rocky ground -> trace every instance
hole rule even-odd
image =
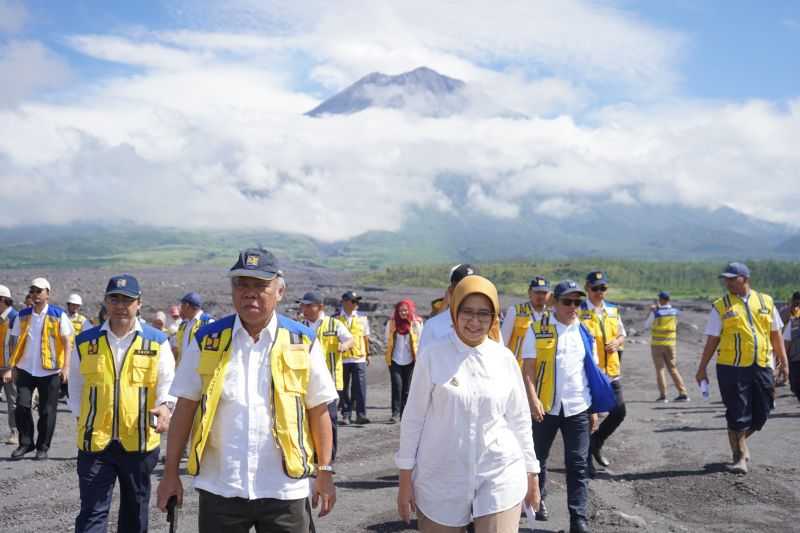
[[[624,389],[629,416],[607,445],[607,454],[613,463],[590,484],[592,531],[699,531],[794,532],[800,506],[800,453],[800,406],[785,387],[778,389],[777,406],[764,431],[751,438],[752,465],[748,476],[735,476],[724,471],[729,457],[723,409],[714,382],[710,401],[702,401],[693,380],[700,349],[707,305],[684,302],[680,326],[679,367],[693,398],[688,404],[654,404],[657,394],[647,336],[638,334],[647,311],[644,302],[625,305],[624,314],[630,337],[623,357]],[[389,425],[389,380],[383,357],[375,357],[369,369],[368,414],[373,424],[340,428],[340,454],[337,461],[337,504],[333,514],[316,522],[319,532],[397,532],[414,530],[399,521],[395,508],[397,473],[392,460],[399,439],[399,425]],[[73,419],[62,405],[49,462],[0,460],[0,531],[70,531],[79,505],[75,459]],[[328,298],[338,297],[345,289],[354,288],[363,292],[373,327],[374,351],[381,351],[383,325],[393,303],[406,296],[414,299],[424,314],[440,291],[428,289],[389,289],[351,286],[350,275],[302,267],[286,268],[289,290],[283,311],[293,314],[292,302],[307,289],[317,288]],[[198,289],[207,297],[208,309],[219,316],[229,311],[228,285],[222,271],[204,267],[134,271],[144,286],[144,318],[176,301],[185,292]],[[95,311],[108,277],[117,271],[88,270],[37,272],[15,271],[2,273],[2,282],[18,294],[36,275],[47,275],[54,288],[54,301],[63,301],[71,290],[81,291],[91,311]],[[562,447],[558,439],[551,452],[550,521],[540,523],[536,531],[553,532],[568,529]],[[180,532],[196,531],[197,496],[189,489],[181,515]],[[151,517],[151,531],[168,531],[163,517],[154,507]],[[0,454],[10,454],[12,447],[0,448]],[[520,299],[504,299],[504,306]]]

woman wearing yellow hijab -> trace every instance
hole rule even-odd
[[[473,521],[476,533],[518,531],[521,501],[537,510],[539,503],[538,475],[539,467],[532,440],[530,411],[520,371],[513,354],[497,340],[499,304],[496,287],[487,279],[474,275],[465,277],[453,291],[450,307],[454,328],[450,335],[423,346],[419,353],[401,428],[400,448],[396,456],[396,463],[400,471],[398,510],[403,521],[410,521],[411,512],[416,511],[419,529],[424,532],[462,532]]]

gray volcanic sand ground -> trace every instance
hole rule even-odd
[[[637,335],[646,314],[646,305],[630,303],[623,310],[630,337],[623,358],[624,388],[629,416],[608,443],[605,451],[613,464],[590,483],[590,510],[592,531],[755,531],[786,532],[798,530],[794,523],[800,514],[800,453],[800,406],[785,386],[777,389],[777,407],[765,429],[749,440],[753,458],[748,476],[736,476],[725,472],[724,463],[730,460],[724,416],[711,366],[712,394],[709,401],[702,401],[693,379],[701,346],[707,305],[686,303],[680,324],[679,367],[693,398],[689,404],[656,404],[655,378],[646,336]],[[319,532],[413,531],[400,522],[395,510],[397,472],[392,460],[399,438],[399,425],[389,425],[389,377],[382,357],[375,357],[368,371],[368,414],[372,425],[340,427],[340,454],[337,460],[337,504],[331,516],[316,521]],[[28,458],[15,462],[0,458],[0,531],[71,531],[79,505],[77,484],[73,419],[62,404],[49,462],[39,463]],[[205,267],[135,270],[144,288],[144,317],[176,301],[185,292],[201,288],[212,312],[220,316],[229,311],[229,290],[223,271]],[[2,281],[18,295],[33,276],[46,275],[54,286],[54,302],[63,302],[70,290],[80,290],[93,315],[108,277],[118,271],[85,269],[65,271],[9,271],[2,273]],[[286,270],[290,290],[282,310],[293,314],[292,302],[308,289],[318,287],[326,297],[336,297],[351,286],[350,275],[291,265]],[[361,287],[370,311],[375,351],[381,350],[383,326],[391,305],[403,297],[413,297],[423,314],[440,291],[431,289],[383,290]],[[537,531],[552,532],[568,529],[562,447],[558,436],[549,457],[551,521],[539,523]],[[189,478],[184,478],[187,498],[181,513],[180,532],[196,531],[197,499]],[[168,531],[162,514],[154,508],[151,514],[151,531]],[[110,531],[115,531],[117,499],[115,495]],[[0,455],[10,454],[12,446],[0,447]],[[503,298],[504,306],[521,300],[517,298]],[[669,397],[676,395],[671,383]]]

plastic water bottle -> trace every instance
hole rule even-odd
[[[701,394],[704,400],[709,400],[710,397],[709,384],[708,380],[705,379],[700,382],[699,386],[700,388]]]

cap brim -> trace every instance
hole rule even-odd
[[[579,289],[569,289],[559,294],[558,298],[569,295],[574,294],[578,294],[586,298],[586,294],[583,290]]]
[[[127,296],[133,298],[139,298],[141,295],[141,293],[137,293],[130,291],[122,289],[113,289],[105,293],[106,296],[113,295],[122,295]]]
[[[533,286],[528,289],[534,292],[550,292],[551,289],[549,287],[537,286]]]
[[[725,272],[722,273],[718,275],[720,276],[717,277],[724,278],[735,278],[741,276],[738,274],[731,273]]]
[[[356,297],[354,298],[342,298],[342,301],[352,301],[359,302],[364,298],[362,297]]]
[[[300,300],[296,300],[296,303],[308,305],[317,305],[317,304],[321,305],[323,303],[318,301],[313,301],[301,299]]]
[[[597,280],[589,281],[588,283],[590,287],[603,286],[608,286],[608,284],[607,280],[603,279],[601,280]]]
[[[273,272],[268,272],[245,269],[238,269],[229,271],[228,276],[229,278],[240,277],[247,277],[269,281],[270,281],[282,275],[281,271]]]

